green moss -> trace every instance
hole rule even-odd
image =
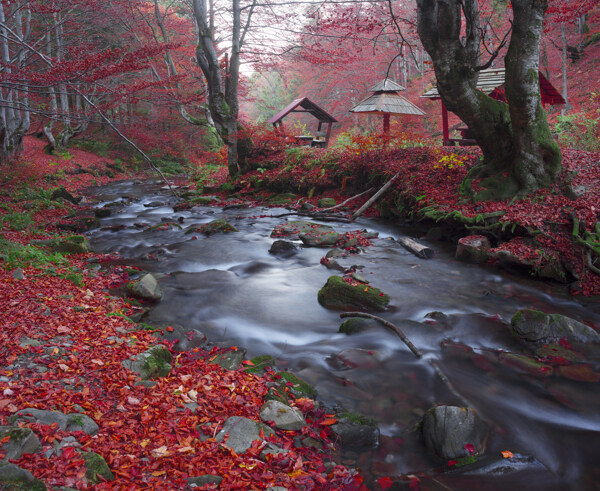
[[[350,422],[356,424],[364,426],[376,426],[376,423],[374,419],[365,416],[361,414],[356,413],[352,413],[344,411],[338,414],[338,419],[342,419]]]
[[[384,310],[389,303],[389,296],[383,293],[378,289],[362,283],[354,282],[346,282],[342,277],[336,276],[331,276],[323,287],[318,291],[318,300],[320,304],[327,308],[340,309],[344,310],[353,309],[378,310]]]
[[[292,384],[290,388],[293,392],[300,393],[302,396],[314,399],[317,397],[317,390],[311,385],[306,382],[296,375],[290,372],[285,371],[278,373],[284,381],[284,385],[287,385],[287,381]]]
[[[261,355],[251,359],[252,365],[247,365],[245,368],[245,372],[261,375],[264,373],[267,368],[275,366],[275,360],[272,356],[268,355]]]
[[[87,469],[86,474],[86,478],[91,485],[99,484],[105,480],[109,481],[113,481],[115,478],[103,457],[93,452],[80,452],[85,461],[85,465]]]

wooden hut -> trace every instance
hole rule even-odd
[[[387,78],[370,89],[369,89],[372,94],[355,105],[350,111],[357,113],[378,114],[383,116],[383,134],[389,134],[390,122],[390,115],[394,114],[425,115],[423,111],[398,93],[398,92],[406,89],[391,79]]]
[[[295,100],[267,121],[275,127],[276,131],[284,133],[283,120],[287,115],[294,113],[307,113],[315,117],[318,121],[318,125],[315,134],[301,135],[296,135],[295,138],[299,143],[309,145],[315,147],[327,147],[330,139],[332,126],[337,120],[313,102],[306,97],[303,97]],[[327,125],[325,130],[324,125]]]
[[[505,80],[505,68],[495,68],[480,71],[477,83],[476,88],[493,98],[502,101],[506,101],[504,88]],[[471,137],[469,129],[465,127],[459,129],[462,137],[458,139],[453,139],[449,138],[448,112],[443,101],[442,102],[443,145],[459,145],[463,146],[476,145],[476,141]],[[542,104],[556,105],[565,103],[563,97],[545,77],[540,71],[539,74],[540,88]],[[432,87],[420,97],[441,100],[437,87]]]

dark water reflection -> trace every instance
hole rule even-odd
[[[288,218],[260,217],[285,212],[277,209],[234,209],[195,207],[191,211],[173,212],[176,199],[160,192],[157,186],[121,183],[93,190],[103,202],[113,202],[127,195],[141,200],[122,206],[102,224],[128,226],[119,232],[97,230],[90,234],[93,247],[100,252],[119,252],[126,261],[152,272],[169,274],[159,280],[165,296],[145,320],[152,323],[176,323],[205,332],[211,341],[247,347],[249,356],[268,353],[276,358],[280,367],[292,369],[316,387],[322,400],[374,418],[382,430],[382,447],[354,457],[367,475],[378,477],[436,468],[443,464],[428,458],[413,428],[425,410],[437,403],[459,403],[438,379],[427,360],[436,359],[458,392],[493,426],[487,446],[489,455],[506,450],[534,457],[546,467],[531,465],[509,475],[471,475],[448,474],[421,481],[425,489],[574,489],[594,489],[600,476],[596,461],[600,445],[600,397],[597,383],[577,382],[561,377],[537,377],[520,373],[500,365],[480,361],[498,350],[523,352],[508,333],[507,322],[520,307],[567,315],[598,326],[600,321],[598,305],[582,306],[569,298],[565,288],[501,273],[495,270],[454,261],[451,251],[434,244],[438,254],[431,260],[420,260],[391,239],[408,232],[397,225],[360,218],[355,224],[334,224],[339,232],[366,228],[380,235],[364,253],[339,260],[343,266],[359,265],[362,275],[391,296],[391,308],[381,316],[400,327],[425,356],[418,361],[398,338],[383,328],[351,336],[338,334],[339,313],[322,308],[317,301],[317,292],[332,273],[319,263],[324,249],[302,248],[296,256],[284,259],[269,255],[272,228]],[[159,224],[163,218],[183,217],[183,228],[226,217],[241,232],[207,237],[186,235],[183,230],[145,231],[133,223]],[[446,346],[463,342],[481,356],[479,362],[455,349],[440,349],[444,339]],[[426,324],[425,313],[440,310],[449,316],[446,323]],[[165,206],[145,207],[151,201],[162,201]],[[143,260],[148,254],[160,260]],[[588,358],[598,361],[600,357],[593,353]]]

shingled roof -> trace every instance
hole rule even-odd
[[[403,87],[392,80],[387,78],[370,89],[374,93],[358,103],[349,112],[361,113],[382,114],[395,114],[426,115],[423,111],[416,106],[397,92],[404,89]]]
[[[476,88],[489,95],[497,89],[504,85],[505,81],[505,68],[494,68],[480,71]],[[562,96],[546,78],[540,71],[539,73],[540,87],[543,103],[553,105],[564,104],[565,102]],[[421,97],[426,98],[439,99],[440,96],[436,85],[424,93]]]

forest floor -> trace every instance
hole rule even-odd
[[[215,438],[226,420],[235,415],[261,422],[259,411],[278,376],[268,368],[262,377],[248,372],[252,365],[248,360],[238,370],[228,370],[212,362],[221,350],[195,349],[174,354],[173,370],[155,384],[138,385],[135,374],[121,363],[157,345],[173,348],[156,330],[148,330],[126,318],[136,311],[133,300],[112,295],[108,291],[128,281],[128,271],[105,255],[92,253],[60,254],[31,242],[65,235],[56,224],[89,205],[84,198],[78,205],[61,198],[51,199],[51,193],[62,186],[74,196],[85,196],[84,188],[117,180],[151,177],[144,172],[122,172],[114,162],[76,149],[55,157],[42,153],[43,142],[27,137],[27,148],[20,165],[4,170],[0,186],[0,450],[0,457],[12,456],[10,423],[32,429],[42,448],[9,460],[52,489],[64,487],[83,489],[186,489],[189,477],[215,476],[199,489],[266,489],[272,486],[283,486],[275,489],[365,489],[357,472],[332,462],[338,450],[329,428],[337,419],[307,397],[296,397],[284,386],[290,405],[301,410],[308,424],[301,431],[276,430],[275,435],[239,454]],[[74,422],[87,415],[99,426],[97,433],[81,431],[82,427],[14,419],[18,411],[32,408],[69,414]],[[103,458],[109,469],[90,466],[89,457],[96,454]],[[266,441],[285,451],[260,457]],[[311,437],[317,442],[314,446],[298,446],[293,439]],[[27,489],[45,489],[30,481]],[[194,402],[195,412],[183,405]]]

